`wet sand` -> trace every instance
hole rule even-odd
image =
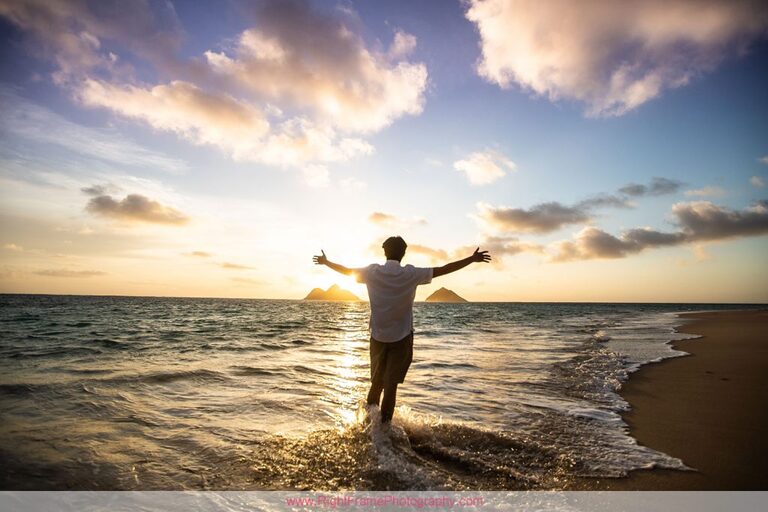
[[[686,333],[699,334],[704,338],[675,342],[672,346],[691,355],[646,365],[630,376],[620,393],[631,404],[631,410],[623,415],[632,435],[641,444],[679,458],[696,472],[654,469],[634,471],[625,479],[588,479],[575,482],[573,488],[609,490],[768,490],[768,309],[748,311],[684,314],[685,323],[679,330]]]

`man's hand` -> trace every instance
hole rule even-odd
[[[322,265],[326,265],[328,261],[328,260],[323,250],[321,250],[321,255],[319,255],[313,256],[313,261],[315,264]]]
[[[488,251],[480,251],[478,246],[471,257],[473,262],[490,262],[491,258],[490,254],[488,254]]]

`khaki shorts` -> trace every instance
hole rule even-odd
[[[403,383],[412,360],[413,354],[413,331],[408,336],[396,342],[387,343],[378,341],[371,337],[370,344],[371,374],[371,382],[386,387],[390,385]]]

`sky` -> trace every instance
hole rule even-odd
[[[355,268],[384,260],[381,244],[386,237],[401,234],[409,245],[403,264],[434,267],[470,255],[476,247],[491,251],[493,263],[474,265],[419,288],[417,301],[443,286],[475,301],[768,302],[768,5],[759,1],[674,0],[549,2],[501,0],[391,1],[100,1],[0,0],[0,292],[70,294],[267,298],[302,298],[313,288],[338,284],[366,299],[365,287],[311,261],[323,249],[330,260]]]

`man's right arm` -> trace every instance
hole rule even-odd
[[[321,249],[321,255],[315,256],[313,258],[314,263],[320,265],[324,265],[336,271],[345,275],[351,275],[355,270],[346,267],[340,264],[329,261],[324,253]]]
[[[469,265],[474,262],[489,262],[491,258],[487,251],[480,251],[478,247],[472,255],[466,258],[449,263],[441,267],[433,267],[433,278],[451,273],[461,269]]]

